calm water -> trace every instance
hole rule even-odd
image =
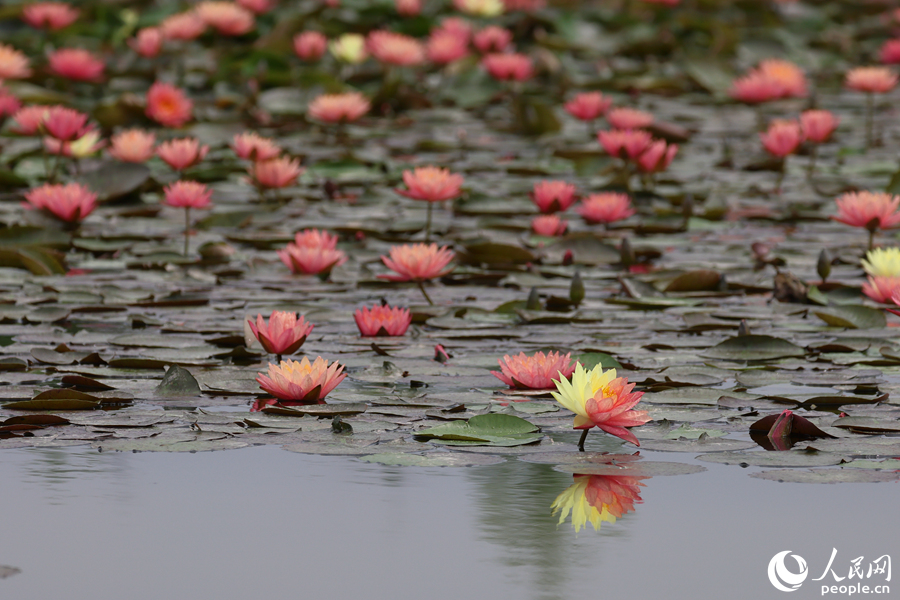
[[[554,499],[572,483],[572,476],[513,459],[501,465],[460,469],[399,468],[365,464],[351,458],[299,455],[269,446],[192,455],[105,453],[79,448],[4,451],[0,457],[2,528],[0,565],[18,567],[21,573],[0,581],[0,599],[37,600],[60,598],[111,600],[290,598],[385,598],[472,599],[631,598],[753,599],[786,597],[767,582],[766,567],[773,554],[787,549],[806,558],[812,578],[821,575],[833,548],[839,549],[834,566],[846,575],[852,557],[900,556],[896,484],[814,486],[760,481],[746,476],[751,469],[707,464],[708,473],[644,480],[643,503],[616,523],[575,533],[569,522],[558,526],[549,509]],[[808,582],[789,598],[820,598],[819,583]],[[656,460],[673,460],[673,455],[646,453]]]

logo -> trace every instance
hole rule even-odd
[[[791,555],[796,561],[800,570],[798,574],[789,570],[785,564],[785,559],[792,551],[788,550],[777,553],[770,561],[768,567],[768,576],[771,583],[776,589],[785,592],[791,592],[798,589],[808,576],[808,569],[806,561],[800,556],[795,554]]]

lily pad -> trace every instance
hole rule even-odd
[[[764,361],[785,358],[806,356],[805,350],[786,340],[768,335],[746,335],[729,338],[701,354],[704,357],[735,361]]]
[[[831,469],[816,469],[804,470],[784,469],[764,471],[750,474],[751,477],[779,482],[831,484],[842,483],[866,483],[891,482],[900,480],[900,472],[887,472],[875,470],[835,468]]]
[[[437,443],[471,445],[484,445],[511,446],[535,443],[541,440],[543,435],[539,433],[540,429],[524,419],[511,415],[494,413],[474,416],[467,421],[456,421],[419,431],[414,434],[418,438],[433,440]]]
[[[792,451],[761,451],[741,453],[733,452],[727,452],[701,455],[696,459],[706,462],[713,462],[723,464],[746,466],[773,467],[813,467],[839,465],[844,459],[838,454],[810,451]]]
[[[832,326],[856,329],[865,329],[882,328],[886,326],[886,320],[884,312],[880,310],[860,305],[841,305],[814,310],[815,315]]]

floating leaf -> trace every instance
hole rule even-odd
[[[172,365],[167,370],[161,382],[155,389],[156,394],[161,397],[177,397],[200,396],[202,393],[198,382],[189,371],[177,365]]]
[[[415,432],[417,438],[437,440],[446,444],[464,443],[466,445],[488,445],[511,446],[534,443],[540,441],[543,436],[539,433],[539,428],[527,421],[516,416],[503,414],[488,414],[472,417],[467,422],[457,421]]]
[[[867,329],[882,328],[886,326],[886,320],[884,312],[880,310],[860,305],[842,305],[813,310],[814,314],[831,326],[858,329]]]
[[[726,360],[741,361],[764,361],[784,358],[805,356],[805,351],[794,344],[783,339],[766,335],[746,335],[729,338],[706,351],[702,356]]]
[[[866,483],[891,482],[900,480],[900,472],[886,472],[874,470],[834,468],[835,469],[812,469],[808,470],[786,469],[764,471],[750,474],[751,477],[779,482],[831,484],[840,483]]]

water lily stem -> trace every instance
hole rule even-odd
[[[276,354],[276,363],[280,365],[280,364],[282,361],[282,355],[280,354]]]
[[[425,243],[430,243],[431,226],[432,222],[432,216],[433,204],[432,202],[428,202],[427,210],[426,229]]]
[[[869,229],[868,245],[868,249],[869,251],[873,250],[874,246],[874,237],[876,230],[875,228],[874,228]]]
[[[866,149],[872,148],[873,143],[874,115],[874,94],[869,92],[866,96],[867,99],[866,104]]]
[[[810,161],[808,167],[808,177],[812,177],[814,173],[816,165],[817,160],[818,148],[818,144],[812,144],[810,155]]]
[[[428,304],[433,306],[434,304],[433,302],[427,293],[424,286],[424,282],[422,281],[418,281],[417,283],[419,288],[422,293]]]
[[[184,241],[184,256],[187,257],[189,252],[189,243],[190,221],[190,207],[185,206],[185,218]]]
[[[589,431],[589,429],[583,429],[578,443],[578,449],[580,452],[584,452],[584,444]]]

